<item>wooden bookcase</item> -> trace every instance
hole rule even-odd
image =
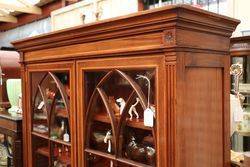
[[[24,102],[24,150],[25,166],[44,166],[61,161],[75,167],[90,166],[119,166],[197,167],[230,166],[229,107],[229,68],[230,60],[229,51],[230,37],[239,22],[233,19],[204,11],[187,5],[174,5],[89,24],[22,40],[13,43],[22,55],[22,70]],[[152,127],[144,125],[144,113],[149,113],[148,119],[155,122]],[[34,130],[34,126],[43,125],[47,131],[41,133]],[[65,133],[66,128],[70,137],[69,142],[64,142],[62,137]],[[41,114],[41,119],[46,114],[44,121],[33,120],[36,113]],[[138,114],[138,118],[134,114],[131,120],[129,111],[133,111],[134,105]],[[37,111],[38,105],[44,101],[44,108]],[[124,102],[119,107],[119,98],[123,98]],[[54,100],[49,100],[52,93]],[[153,117],[151,111],[156,111]],[[57,152],[60,147],[60,156]],[[141,77],[147,77],[149,81]],[[61,101],[61,105],[55,101]],[[43,165],[40,161],[47,163]],[[144,111],[149,108],[149,112]],[[62,129],[62,124],[66,125]],[[60,129],[64,131],[59,133]]]

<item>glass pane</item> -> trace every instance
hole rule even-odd
[[[127,161],[138,161],[142,166],[145,164],[155,166],[155,143],[153,135],[154,128],[155,98],[155,70],[152,69],[144,70],[113,69],[113,70],[86,72],[84,73],[85,93],[85,105],[87,109],[86,144],[86,148],[92,153],[96,151],[100,151],[100,154],[106,155],[103,153],[115,154],[119,157],[123,158]],[[103,160],[103,158],[94,156],[90,163],[97,163]],[[113,137],[119,132],[119,139],[117,140]]]
[[[152,166],[156,166],[155,147],[155,143],[153,135],[153,124],[151,128],[146,122],[149,118],[145,111],[147,107],[148,108],[155,113],[155,101],[154,103],[155,95],[155,70],[146,70],[138,71],[140,70],[132,71],[126,71],[126,74],[130,76],[139,86],[143,93],[146,98],[146,106],[143,106],[141,100],[138,95],[139,94],[134,94],[126,103],[128,107],[124,111],[124,115],[120,129],[119,148],[119,153],[122,157],[145,164]],[[150,84],[146,79],[146,78],[150,80]],[[154,117],[152,114],[152,120]]]
[[[33,119],[32,145],[34,154],[33,155],[33,166],[45,167],[50,166],[70,166],[70,154],[71,150],[70,137],[70,116],[69,112],[70,100],[69,72],[39,72],[37,73],[32,73],[31,76],[32,93]]]

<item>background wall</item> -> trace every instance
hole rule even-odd
[[[50,17],[45,19],[44,19],[28,24],[6,31],[0,33],[0,48],[5,47],[12,47],[11,42],[17,40],[29,37],[46,33],[51,31],[51,21]]]
[[[227,0],[232,4],[230,5],[234,7],[233,8],[231,7],[229,11],[228,15],[237,19],[241,20],[241,22],[239,26],[237,28],[233,35],[234,36],[250,35],[250,4],[250,0]]]

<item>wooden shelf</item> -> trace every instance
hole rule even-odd
[[[32,136],[33,134],[34,136],[42,138],[56,143],[68,146],[71,146],[71,143],[70,142],[66,142],[62,140],[58,139],[53,139],[48,137],[48,135],[43,134],[35,132],[32,132]]]
[[[85,152],[93,154],[99,156],[112,160],[116,160],[115,156],[107,153],[92,149],[88,148],[87,149],[86,147]]]
[[[50,138],[49,140],[56,143],[68,146],[69,146],[70,148],[71,144],[70,142],[66,142],[62,140],[58,139],[54,139]]]
[[[50,157],[50,154],[49,147],[41,147],[37,149],[36,152],[38,154],[48,157]]]
[[[44,138],[42,139],[47,139],[48,140],[49,139],[47,134],[44,134],[36,132],[33,131],[32,134],[33,135],[37,137]]]
[[[47,125],[47,119],[33,119],[33,125],[42,125],[40,124],[44,125]]]
[[[129,159],[123,158],[117,158],[117,161],[125,164],[130,165],[134,167],[152,167],[152,166],[137,162]]]
[[[138,121],[136,120],[131,120],[133,121],[127,120],[127,126],[140,129],[147,130],[152,130],[152,128],[150,127],[144,126],[144,122],[143,119],[139,119]]]
[[[152,130],[152,128],[150,127],[144,126],[144,124],[143,119],[137,119],[139,120],[134,119],[131,121],[127,119],[126,121],[127,123],[126,125],[130,127],[139,129],[148,130]],[[96,116],[95,114],[94,120],[97,121],[105,123],[111,123],[109,117],[107,115],[103,114],[97,114]],[[118,117],[116,117],[116,120],[118,121],[121,119]]]
[[[111,122],[108,116],[104,114],[98,114],[94,116],[96,117],[92,118],[96,121],[102,122],[105,123],[109,123],[110,125]]]
[[[102,157],[112,160],[116,160],[119,162],[124,163],[128,165],[131,165],[137,167],[151,167],[151,166],[141,163],[131,160],[123,158],[118,158],[116,159],[115,156],[107,153],[92,149],[87,148],[86,147],[85,152],[89,153]]]

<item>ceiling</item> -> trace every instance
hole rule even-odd
[[[42,11],[40,7],[48,3],[54,1],[52,0],[0,0],[0,22],[7,22],[16,23],[18,22],[17,15],[24,13],[30,14],[41,15],[42,13]]]

